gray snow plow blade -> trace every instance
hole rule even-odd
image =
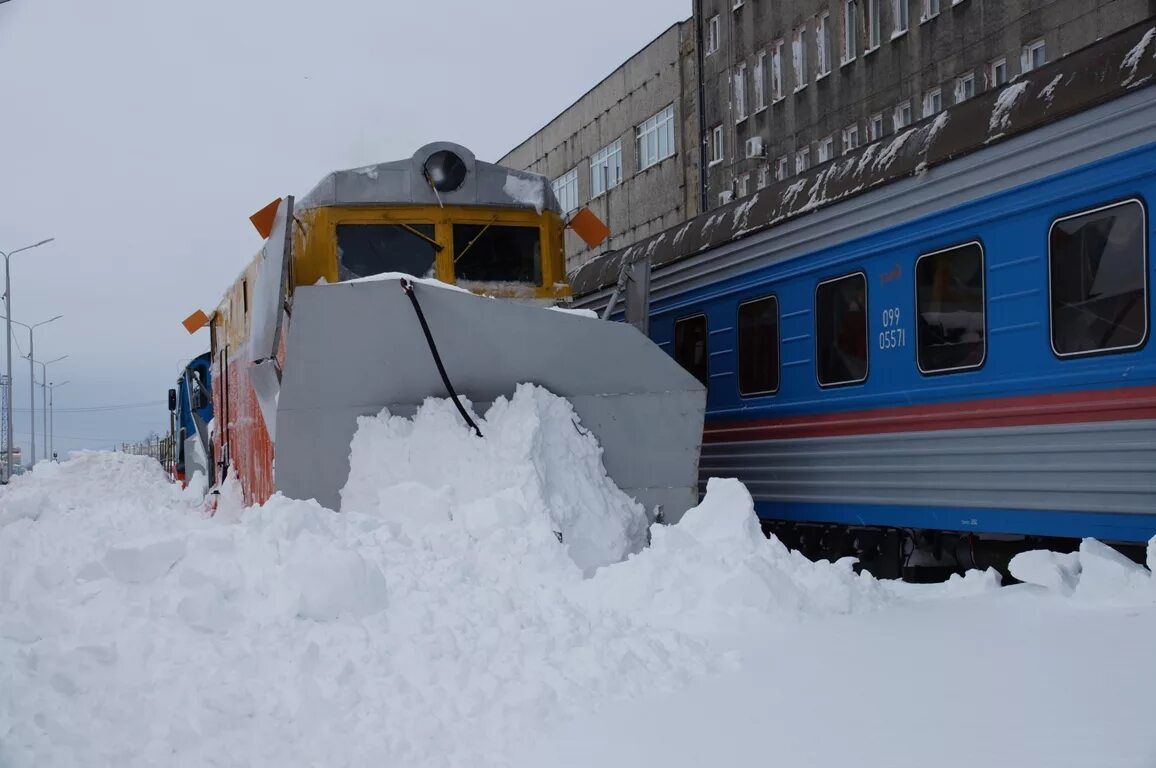
[[[453,387],[482,414],[498,396],[510,396],[518,383],[535,383],[571,401],[584,427],[592,431],[602,447],[605,467],[612,480],[651,512],[660,506],[666,520],[676,522],[698,499],[697,473],[705,406],[704,386],[634,327],[418,283],[413,286]],[[350,446],[358,416],[378,414],[384,406],[396,415],[409,416],[425,398],[448,396],[413,308],[398,279],[301,287],[295,290],[276,420],[275,486],[291,498],[314,499],[331,509],[339,509],[339,491],[348,479]]]

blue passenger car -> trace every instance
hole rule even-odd
[[[1151,205],[1156,199],[1156,87],[1131,84],[1121,60],[1146,30],[1137,29],[1053,65],[992,93],[691,222],[586,268],[584,306],[605,306],[608,275],[652,253],[648,315],[650,335],[709,386],[701,475],[738,477],[747,485],[768,528],[814,555],[859,554],[889,574],[922,546],[940,563],[943,547],[966,552],[957,564],[976,565],[978,548],[1006,554],[1048,538],[1077,543],[1082,536],[1138,545],[1156,535],[1156,346],[1151,341]],[[1070,102],[1065,113],[1049,114],[1053,98]],[[1056,97],[1057,84],[1072,84],[1079,92]]]

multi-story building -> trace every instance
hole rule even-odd
[[[567,215],[586,205],[610,227],[610,238],[594,251],[572,232],[567,232],[568,271],[572,271],[600,252],[620,248],[672,226],[699,213],[700,183],[698,176],[700,145],[697,60],[693,19],[674,24],[550,122],[499,160],[500,164],[541,173],[552,179],[558,200]]]
[[[700,206],[706,210],[742,196],[902,128],[1131,25],[1156,14],[1153,0],[789,0],[694,0],[701,56],[703,124],[706,155]]]

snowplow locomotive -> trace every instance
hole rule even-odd
[[[331,173],[300,201],[288,196],[273,202],[251,218],[265,242],[210,316],[198,311],[184,323],[189,331],[209,327],[212,365],[214,483],[235,473],[247,504],[260,503],[277,491],[294,498],[312,498],[336,510],[349,469],[349,446],[359,418],[388,408],[391,414],[409,416],[426,397],[465,397],[479,410],[529,381],[571,401],[583,425],[599,438],[608,474],[641,504],[674,520],[697,501],[697,468],[706,389],[636,328],[549,308],[569,299],[562,239],[566,223],[546,177],[479,161],[464,146],[434,142],[404,160]]]

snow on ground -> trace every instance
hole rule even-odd
[[[223,488],[215,517],[207,517],[198,494],[179,491],[146,457],[83,453],[62,464],[44,464],[0,491],[0,766],[50,765],[186,766],[795,765],[1152,765],[1155,760],[1156,592],[1150,573],[1091,541],[1074,557],[1032,555],[1018,565],[1033,584],[1001,589],[990,572],[931,587],[880,582],[854,573],[849,562],[813,563],[760,534],[748,492],[737,481],[712,481],[702,504],[674,526],[647,529],[642,512],[604,476],[595,442],[573,426],[570,405],[537,388],[524,387],[481,419],[483,439],[474,438],[446,401],[428,401],[410,421],[382,414],[359,424],[341,513],[277,496],[259,508],[241,509],[234,485]]]

